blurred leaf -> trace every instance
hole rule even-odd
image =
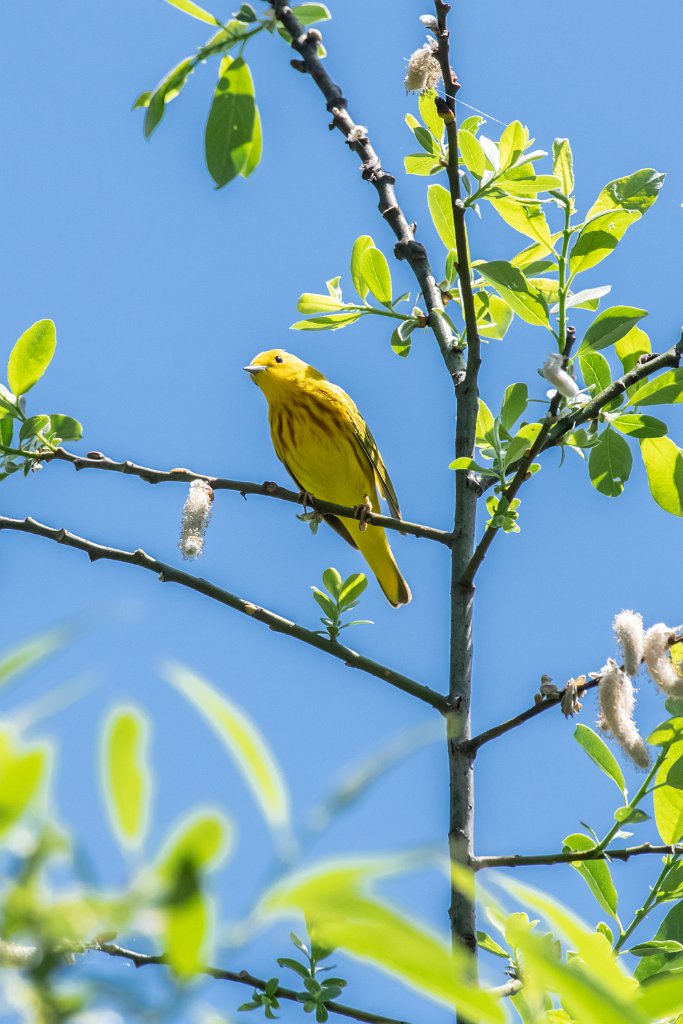
[[[502,260],[477,264],[476,269],[489,284],[493,285],[508,304],[524,321],[530,324],[549,327],[547,303],[529,283],[521,270]]]
[[[36,322],[23,333],[12,348],[8,363],[8,381],[11,391],[18,397],[28,392],[40,379],[52,360],[56,346],[56,331],[54,321],[45,319]]]
[[[640,218],[638,214],[624,210],[616,210],[605,213],[585,224],[579,233],[571,249],[569,265],[571,274],[576,275],[594,267],[609,255],[616,247],[630,225]]]
[[[214,16],[195,3],[191,0],[166,0],[166,2],[192,17],[209,24],[221,26],[221,22]]]
[[[292,7],[292,11],[303,26],[307,26],[314,23],[331,19],[331,13],[326,5],[319,3],[302,3]]]
[[[189,865],[195,875],[215,867],[225,855],[230,839],[230,828],[226,818],[221,814],[213,812],[199,812],[183,819],[167,840],[157,862],[156,869],[161,880],[168,884],[173,884],[184,866]]]
[[[105,721],[102,751],[103,784],[112,825],[123,846],[136,847],[141,845],[148,827],[151,786],[151,774],[148,762],[148,724],[144,715],[132,707],[118,707],[113,709]]]
[[[683,990],[680,973],[675,974],[655,978],[646,985],[641,987],[638,994],[638,1008],[648,1015],[648,1020],[659,1021],[683,1010]],[[679,1015],[671,1024],[681,1024],[681,1019]]]
[[[41,746],[18,746],[9,731],[0,732],[0,837],[17,823],[38,792],[49,763],[47,747]]]
[[[570,864],[581,876],[601,907],[609,914],[617,920],[617,911],[618,899],[607,860],[597,860],[593,861],[578,861]],[[589,837],[579,833],[574,833],[565,838],[562,851],[581,852],[592,850],[596,848],[596,843]]]
[[[208,960],[211,943],[211,914],[209,901],[205,894],[198,890],[168,904],[164,909],[164,944],[166,960],[174,974],[182,979],[188,979],[201,970]]]
[[[630,404],[635,405],[649,405],[678,404],[683,402],[683,368],[677,368],[665,372],[656,377],[645,382],[634,389],[630,396]]]
[[[269,824],[277,830],[289,827],[289,797],[283,775],[265,739],[252,721],[225,696],[217,691],[196,673],[177,662],[166,662],[164,676],[194,707],[205,719],[234,759]]]
[[[479,948],[487,951],[503,959],[507,960],[511,960],[511,954],[504,949],[484,931],[477,930],[477,944]]]
[[[674,515],[683,516],[683,455],[674,442],[668,437],[643,439],[640,443],[641,453],[646,470],[651,493],[656,503],[666,511]]]
[[[653,796],[655,819],[658,831],[663,843],[668,845],[678,843],[683,837],[683,741],[676,741],[668,747],[662,763],[657,771]]]
[[[370,291],[378,301],[384,304],[391,304],[392,290],[391,276],[387,260],[382,251],[372,245],[364,249],[360,258],[360,264],[362,276]]]
[[[194,58],[186,58],[171,70],[157,86],[150,95],[146,104],[146,111],[144,123],[144,137],[149,139],[163,118],[165,111],[165,105],[177,97],[186,84],[188,79],[194,68]],[[141,105],[139,97],[134,106]]]
[[[72,640],[76,632],[72,625],[51,628],[22,642],[0,657],[0,687],[5,685],[49,655],[59,650],[66,644]]]
[[[241,57],[234,59],[227,54],[221,61],[218,80],[205,130],[205,150],[208,169],[219,189],[244,171],[251,156],[255,140],[256,110],[253,83],[249,67]]]
[[[632,467],[632,457],[630,449],[626,441],[611,429],[607,428],[600,436],[597,443],[590,451],[588,466],[590,478],[593,485],[599,492],[611,497],[617,497],[623,492],[624,486],[630,475]]]
[[[312,928],[318,942],[326,946],[343,948],[349,955],[375,965],[414,988],[449,1006],[457,1006],[460,1013],[480,1024],[504,1024],[505,1014],[496,997],[480,988],[473,979],[471,957],[462,950],[451,953],[450,945],[439,937],[386,902],[377,899],[367,890],[371,880],[416,866],[414,858],[396,858],[391,861],[378,859],[324,863],[305,872],[292,875],[269,890],[262,901],[261,910],[277,917],[302,911]]]
[[[600,313],[589,327],[580,346],[580,352],[601,350],[615,343],[625,336],[637,322],[647,315],[647,311],[633,307],[618,306],[607,309]]]
[[[612,181],[605,186],[586,216],[587,220],[605,211],[620,209],[637,212],[641,217],[655,201],[665,179],[665,175],[650,168],[644,168],[629,175]]]
[[[600,770],[616,784],[622,794],[626,796],[626,785],[622,770],[613,754],[602,739],[590,728],[582,724],[577,724],[574,735],[577,741]]]
[[[561,190],[565,196],[569,196],[573,193],[574,185],[573,158],[570,144],[568,139],[562,138],[556,138],[553,143],[552,151],[553,159],[553,173],[560,179],[561,185]]]
[[[667,425],[662,421],[653,417],[641,414],[623,414],[614,418],[611,422],[612,426],[623,433],[640,439],[662,437],[667,434]]]
[[[457,250],[450,192],[440,184],[433,184],[428,187],[428,205],[434,226],[440,238],[447,250]]]

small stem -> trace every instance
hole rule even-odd
[[[567,280],[568,250],[571,234],[571,201],[567,198],[564,204],[564,212],[565,218],[562,247],[559,262],[559,305],[558,318],[559,322],[558,331],[562,353],[566,352],[567,325],[566,304],[569,287]]]
[[[484,856],[478,856],[473,859],[472,866],[475,871],[496,868],[511,868],[555,865],[604,860],[611,861],[617,860],[625,862],[634,857],[646,855],[661,855],[674,854],[678,856],[683,855],[683,846],[654,845],[649,843],[644,843],[637,846],[602,850],[597,847],[586,851],[562,851],[545,854],[524,855],[520,854]]]
[[[632,799],[626,806],[630,810],[634,810],[640,802],[647,794],[649,786],[657,772],[666,755],[666,750],[662,750],[646,777],[642,784]],[[601,851],[605,850],[618,831],[621,829],[623,822],[616,822],[598,845],[597,849]]]

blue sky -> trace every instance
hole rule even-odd
[[[58,355],[31,397],[32,411],[59,410],[80,418],[86,430],[82,448],[162,468],[180,466],[236,478],[288,482],[269,444],[265,403],[240,368],[258,351],[279,345],[296,352],[350,392],[373,428],[408,519],[449,528],[452,514],[453,393],[432,336],[416,334],[409,360],[395,358],[379,317],[330,335],[290,333],[297,297],[339,273],[350,290],[349,257],[354,238],[368,232],[389,256],[393,241],[349,152],[327,127],[323,102],[309,80],[292,72],[281,40],[261,37],[249,51],[264,127],[265,159],[253,177],[216,192],[202,161],[202,132],[214,82],[214,65],[199,69],[149,145],[131,101],[206,39],[204,28],[158,0],[91,5],[79,0],[8,5],[0,17],[1,130],[5,143],[2,213],[0,339],[4,353],[31,322],[49,316],[58,324]],[[107,884],[119,884],[128,869],[108,828],[99,790],[97,748],[103,715],[114,703],[133,702],[150,716],[156,786],[148,853],[156,850],[170,825],[195,804],[219,806],[236,821],[240,840],[218,886],[224,914],[240,913],[269,864],[269,837],[242,781],[216,741],[161,679],[159,665],[169,656],[190,665],[239,703],[264,731],[284,769],[301,817],[349,763],[433,714],[409,698],[210,602],[128,567],[101,563],[28,536],[2,535],[0,547],[3,587],[3,647],[63,618],[86,617],[82,637],[3,699],[9,707],[86,672],[97,684],[89,695],[35,732],[52,738],[58,751],[56,809]],[[659,201],[589,282],[613,284],[613,302],[645,307],[654,350],[670,346],[680,331],[681,138],[677,128],[683,10],[671,3],[656,19],[631,0],[618,5],[523,3],[458,4],[451,18],[462,99],[503,122],[521,118],[545,150],[556,136],[569,136],[574,149],[578,204],[585,209],[608,180],[649,165],[670,175]],[[653,505],[641,465],[618,501],[596,494],[579,459],[550,454],[523,494],[521,536],[499,538],[481,574],[477,594],[474,721],[481,729],[528,706],[543,672],[558,681],[600,667],[613,651],[610,620],[623,606],[639,609],[647,622],[680,622],[680,522]],[[604,832],[611,822],[612,794],[572,739],[573,725],[552,712],[482,752],[477,763],[477,851],[551,851],[584,820]],[[399,199],[440,268],[444,254],[427,213],[424,179],[403,177],[402,158],[415,147],[402,118],[417,105],[403,90],[404,58],[423,41],[423,3],[344,0],[324,28],[330,70],[397,181]],[[199,574],[315,629],[318,614],[309,590],[329,564],[348,574],[364,567],[330,530],[311,537],[288,504],[220,493]],[[3,514],[35,518],[106,543],[178,562],[177,535],[185,489],[52,465],[27,480],[2,483]],[[394,612],[372,581],[360,609],[376,625],[355,630],[350,645],[439,689],[447,687],[448,557],[442,547],[399,536],[391,544],[415,596],[411,606]],[[316,854],[364,853],[446,842],[446,751],[437,743],[408,760],[328,832]],[[481,394],[496,407],[508,382],[525,379],[538,399],[545,393],[536,371],[546,355],[546,337],[516,321],[507,339],[486,348]],[[353,981],[347,1001],[411,1019],[441,1021],[446,1014],[382,979],[349,968]],[[441,879],[425,875],[386,890],[442,931],[446,926],[446,894]],[[474,256],[506,259],[523,246],[488,210],[470,229]],[[570,868],[530,871],[525,879],[551,888],[596,921],[600,915]],[[237,964],[268,976],[287,949],[284,927],[245,949]],[[656,868],[643,863],[614,869],[629,914]],[[643,731],[665,716],[660,701],[644,682],[638,711]],[[244,997],[226,986],[208,996],[225,1013]],[[391,264],[398,292],[414,288],[407,266]],[[666,411],[677,441],[683,437],[681,418]],[[595,720],[592,697],[585,700],[584,722]],[[284,1008],[283,1020],[299,1019],[297,1008]]]

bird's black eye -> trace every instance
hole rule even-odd
[[[275,357],[275,362],[280,364],[284,361],[282,356],[278,355],[276,356]]]

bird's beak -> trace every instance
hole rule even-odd
[[[268,369],[267,367],[262,365],[249,365],[242,368],[246,371],[253,376],[251,377],[256,377],[260,373]]]

